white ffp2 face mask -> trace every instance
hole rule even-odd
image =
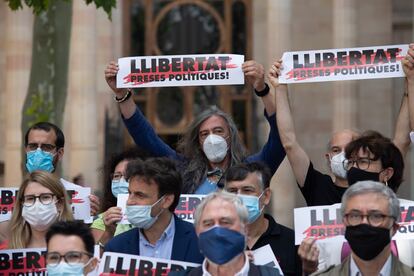
[[[22,217],[24,218],[27,223],[29,223],[32,228],[38,231],[43,231],[47,229],[50,225],[54,223],[58,216],[58,211],[56,205],[56,201],[46,205],[41,203],[38,198],[33,205],[28,207],[23,205],[22,213]]]
[[[220,162],[226,157],[228,149],[228,146],[226,140],[222,137],[218,135],[213,134],[209,134],[203,143],[203,150],[205,154],[209,161],[216,163]]]
[[[333,156],[330,161],[330,165],[332,173],[336,176],[341,178],[346,179],[347,172],[344,167],[344,161],[346,160],[345,153],[343,150],[342,152]]]

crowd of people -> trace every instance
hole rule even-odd
[[[297,141],[288,99],[288,87],[278,80],[283,63],[277,60],[269,70],[268,78],[272,87],[265,83],[265,69],[255,61],[246,61],[242,67],[245,77],[265,106],[264,116],[271,127],[267,141],[259,153],[247,154],[232,118],[216,107],[209,108],[197,115],[175,150],[161,140],[135,103],[130,90],[116,88],[117,63],[110,62],[105,70],[105,78],[120,108],[124,123],[137,146],[115,155],[106,161],[103,168],[103,199],[90,195],[91,213],[95,218],[91,225],[74,220],[65,186],[56,169],[64,155],[64,136],[59,127],[47,122],[38,123],[29,128],[25,136],[25,144],[27,177],[20,186],[10,221],[0,223],[0,249],[47,248],[45,257],[48,275],[85,275],[95,270],[99,262],[97,257],[104,252],[120,253],[200,264],[197,268],[179,271],[170,271],[170,275],[374,275],[414,275],[414,244],[411,240],[400,243],[391,239],[398,231],[401,208],[396,193],[403,180],[404,158],[411,142],[409,133],[414,127],[414,45],[410,45],[409,54],[401,61],[406,77],[406,87],[392,140],[373,130],[363,132],[347,129],[332,134],[325,156],[332,174],[324,174],[317,170],[307,154]],[[321,245],[313,238],[305,238],[300,246],[295,246],[295,231],[278,223],[266,210],[272,198],[270,179],[286,156],[288,158],[299,188],[308,206],[331,205],[340,202],[346,242]],[[194,224],[183,220],[174,213],[182,194],[206,195],[194,212]],[[280,269],[267,265],[257,265],[252,251],[269,244]],[[117,206],[117,197],[121,194],[128,194],[125,211]],[[120,224],[125,216],[130,224]],[[100,252],[94,252],[94,245],[99,245]]]

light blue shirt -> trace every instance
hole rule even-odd
[[[206,195],[216,191],[217,189],[217,183],[214,182],[210,180],[206,177],[200,186],[196,189],[195,194],[202,194]]]
[[[145,237],[141,229],[140,230],[141,232],[139,236],[139,251],[141,256],[151,257],[158,258],[167,259],[171,259],[172,249],[175,231],[175,220],[172,214],[171,219],[169,224],[159,239],[154,245],[149,242]]]
[[[391,261],[392,263],[391,253],[387,260],[384,264],[380,272],[379,276],[394,276],[392,275],[391,274]],[[352,257],[352,255],[351,254],[350,265],[350,276],[362,276],[362,274],[359,269]]]

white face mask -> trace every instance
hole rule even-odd
[[[22,213],[22,217],[24,218],[27,223],[29,223],[32,228],[38,231],[43,231],[47,229],[50,225],[54,223],[58,216],[58,213],[55,201],[47,205],[42,204],[38,198],[32,206],[28,207],[23,205]]]
[[[129,222],[137,228],[146,229],[150,228],[156,221],[158,217],[162,212],[162,210],[157,216],[153,217],[151,215],[151,211],[153,206],[160,202],[164,197],[163,195],[158,201],[151,205],[127,205],[126,208],[126,215]]]
[[[342,151],[342,152],[338,154],[333,156],[330,161],[330,165],[332,173],[336,176],[341,178],[346,179],[347,172],[344,167],[344,160],[346,160],[344,151]]]
[[[216,163],[220,162],[226,157],[228,149],[228,146],[226,140],[222,137],[218,135],[212,134],[211,134],[204,140],[203,145],[203,150],[205,154],[209,161]]]

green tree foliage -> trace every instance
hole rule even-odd
[[[5,0],[8,4],[11,9],[15,10],[23,8],[23,4],[25,4],[29,7],[33,9],[33,12],[37,15],[38,15],[42,12],[47,11],[53,4],[56,0]],[[111,18],[111,14],[112,8],[116,8],[116,0],[85,0],[85,1],[88,5],[93,2],[95,5],[97,9],[102,8],[107,14],[109,18]],[[69,2],[69,0],[65,0],[63,1]]]

